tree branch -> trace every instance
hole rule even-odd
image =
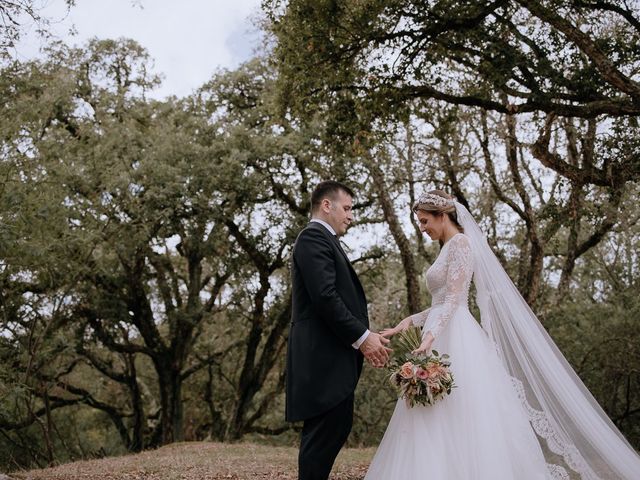
[[[583,52],[587,55],[597,69],[606,81],[620,91],[625,93],[632,97],[634,104],[640,107],[640,85],[629,78],[617,69],[613,63],[609,58],[586,34],[556,13],[546,8],[539,2],[535,0],[518,0],[519,3],[541,20],[548,23],[561,32]]]

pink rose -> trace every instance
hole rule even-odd
[[[400,373],[403,378],[408,379],[412,378],[413,376],[413,365],[411,362],[407,362],[401,366]]]
[[[422,368],[418,368],[416,374],[417,378],[421,379],[422,380],[426,380],[428,377],[429,379],[429,373],[425,370]]]

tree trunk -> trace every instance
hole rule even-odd
[[[415,313],[421,311],[420,292],[417,269],[410,242],[403,231],[392,201],[388,193],[384,180],[383,172],[373,159],[369,158],[368,165],[372,178],[384,215],[387,224],[399,250],[404,271],[407,291],[407,298],[409,313]]]
[[[533,305],[537,299],[541,283],[544,255],[544,243],[538,234],[538,227],[536,214],[520,173],[518,155],[518,141],[516,133],[516,118],[512,115],[507,115],[505,119],[507,131],[506,138],[506,156],[514,186],[523,204],[521,216],[525,223],[527,235],[530,245],[530,254],[529,267],[525,277],[522,294],[529,305]]]
[[[180,369],[172,368],[171,361],[171,356],[168,356],[163,363],[156,363],[156,368],[158,376],[159,382],[161,406],[160,419],[160,441],[161,445],[182,441],[184,439],[183,428],[184,413],[181,395],[182,381]]]
[[[129,379],[128,386],[130,394],[133,414],[133,423],[130,443],[128,447],[129,451],[138,452],[142,450],[144,446],[143,441],[145,417],[143,401],[139,386],[137,381],[137,377],[135,365],[135,355],[128,355],[127,360],[129,372]]]
[[[214,384],[213,365],[208,365],[208,374],[204,392],[204,399],[207,404],[212,423],[206,427],[208,427],[207,437],[211,440],[222,441],[224,438],[224,434],[226,426],[220,412],[216,408],[214,402],[214,396],[213,394]]]
[[[44,399],[46,415],[46,425],[43,424],[42,429],[47,451],[47,458],[48,466],[53,466],[55,459],[54,451],[51,438],[51,433],[53,430],[53,422],[52,418],[49,398],[48,391],[44,387]]]
[[[245,424],[247,411],[255,395],[258,391],[262,384],[257,377],[258,372],[256,366],[255,358],[262,334],[262,329],[260,326],[258,318],[262,315],[262,307],[255,307],[260,309],[259,313],[254,312],[254,321],[251,330],[247,339],[247,345],[243,368],[240,377],[237,392],[236,407],[233,415],[229,423],[226,436],[231,440],[239,440],[245,432]],[[264,299],[259,297],[257,304],[261,305]],[[274,348],[276,345],[265,345],[265,348]]]

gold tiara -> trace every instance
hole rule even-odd
[[[430,193],[423,193],[418,199],[415,206],[416,207],[420,205],[425,204],[433,205],[439,207],[445,207],[454,206],[454,200],[445,198],[441,196]]]

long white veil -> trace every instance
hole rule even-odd
[[[458,220],[469,238],[474,256],[474,279],[483,328],[494,343],[529,416],[533,429],[542,440],[542,447],[554,478],[562,479],[579,478],[583,480],[640,479],[640,457],[611,421],[571,367],[524,300],[490,248],[482,232],[467,209],[455,201]]]

